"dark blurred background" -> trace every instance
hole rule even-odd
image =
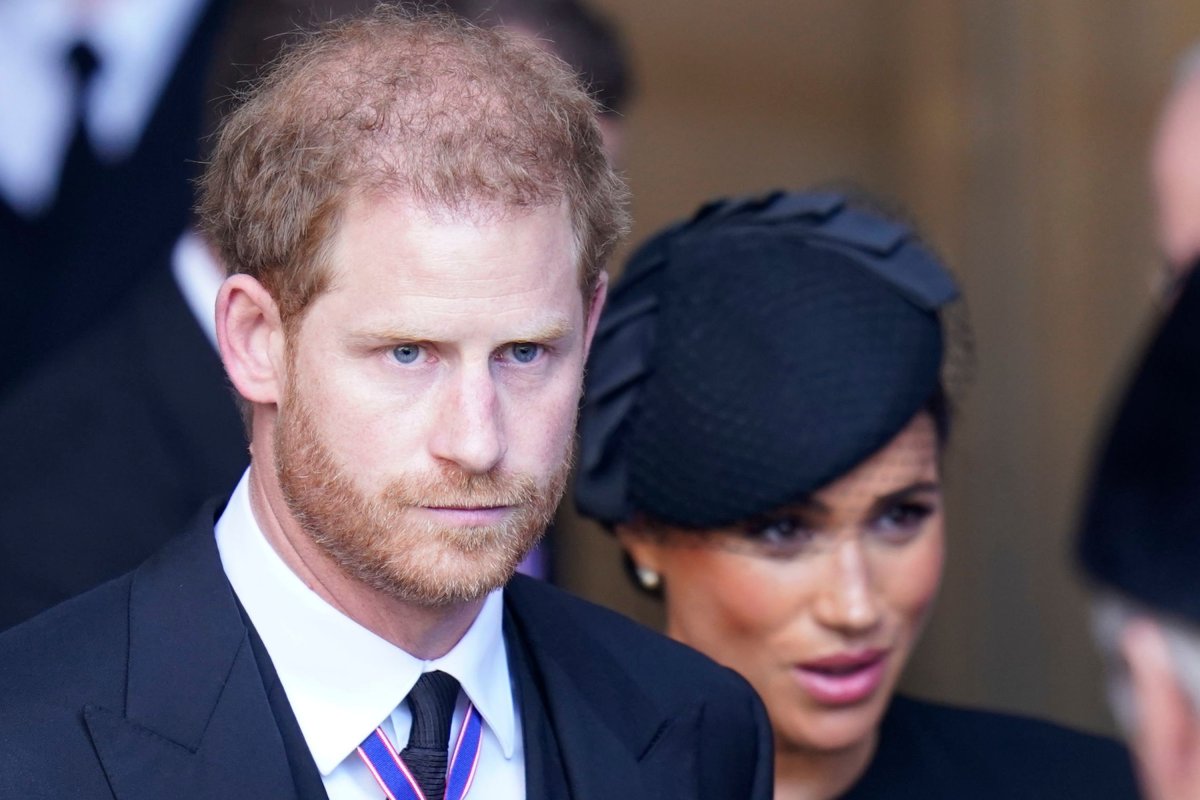
[[[628,110],[624,162],[634,195],[634,243],[713,195],[849,180],[902,203],[956,270],[965,287],[974,333],[977,366],[947,460],[949,559],[939,605],[905,682],[918,695],[1039,714],[1092,729],[1110,730],[1099,666],[1089,639],[1084,593],[1070,561],[1070,537],[1094,430],[1152,315],[1160,259],[1154,244],[1147,158],[1151,134],[1178,55],[1200,34],[1200,5],[1180,0],[1058,0],[928,0],[830,3],[817,0],[593,0],[624,31],[638,90]],[[564,510],[557,566],[561,583],[654,625],[660,610],[626,584],[612,540]]]

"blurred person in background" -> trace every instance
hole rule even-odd
[[[1110,695],[1116,715],[1129,736],[1146,796],[1152,800],[1191,800],[1200,797],[1200,437],[1200,275],[1193,272],[1181,283],[1179,296],[1148,346],[1108,428],[1093,475],[1079,539],[1079,557],[1096,594],[1094,632],[1111,668]]]
[[[133,568],[156,550],[210,498],[230,492],[248,463],[246,435],[217,353],[214,308],[225,270],[213,246],[190,220],[175,227],[175,240],[140,267],[140,279],[127,296],[86,332],[11,386],[0,406],[0,544],[0,629],[12,626],[61,601]],[[243,89],[287,46],[319,23],[371,7],[373,0],[235,0],[211,52],[203,100],[194,100],[203,131],[210,135]],[[213,137],[202,135],[200,157],[207,160]]]
[[[894,694],[938,590],[944,557],[941,454],[950,428],[950,396],[962,381],[965,323],[953,278],[908,227],[828,192],[710,203],[689,220],[656,235],[633,256],[613,290],[596,334],[587,375],[575,496],[579,510],[617,533],[636,584],[665,600],[668,634],[742,673],[763,697],[775,733],[776,800],[847,798],[1132,798],[1136,792],[1128,756],[1117,743],[1026,718],[942,706]]]
[[[1155,200],[1159,247],[1165,260],[1164,269],[1166,293],[1172,296],[1200,254],[1200,43],[1182,56],[1177,69],[1175,79],[1164,104],[1151,150],[1151,177]]]
[[[188,215],[201,122],[203,86],[215,38],[224,20],[229,0],[3,0],[0,4],[0,264],[6,284],[0,302],[0,389],[80,334],[132,289],[176,238]]]

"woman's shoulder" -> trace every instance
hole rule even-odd
[[[1112,738],[1087,733],[1052,722],[1023,715],[937,703],[897,694],[884,718],[883,727],[918,729],[926,736],[935,736],[951,749],[963,746],[973,749],[984,742],[1004,746],[1007,751],[1030,749],[1042,754],[1047,752],[1044,748],[1052,748],[1050,755],[1061,748],[1080,753],[1092,752],[1107,757],[1124,753],[1124,747]]]
[[[1137,798],[1134,774],[1127,750],[1115,740],[1078,731],[1057,724],[1019,715],[958,707],[896,696],[882,722],[876,755],[863,778],[847,798],[893,797],[1056,798]]]

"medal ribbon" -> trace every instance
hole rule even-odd
[[[356,750],[380,786],[385,791],[387,800],[463,800],[471,786],[477,770],[482,741],[482,720],[473,705],[469,704],[462,728],[453,749],[447,775],[445,798],[426,798],[415,779],[382,729],[377,727]]]

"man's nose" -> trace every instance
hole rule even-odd
[[[463,367],[449,380],[439,399],[435,425],[430,438],[430,451],[435,458],[455,464],[469,473],[480,474],[488,472],[500,463],[506,451],[506,444],[501,417],[500,403],[494,379],[486,364]]]
[[[823,577],[823,585],[815,603],[815,614],[820,624],[849,635],[859,635],[869,632],[879,624],[882,618],[882,608],[863,546],[857,539],[851,539],[837,544],[826,556],[829,560],[828,568]]]

